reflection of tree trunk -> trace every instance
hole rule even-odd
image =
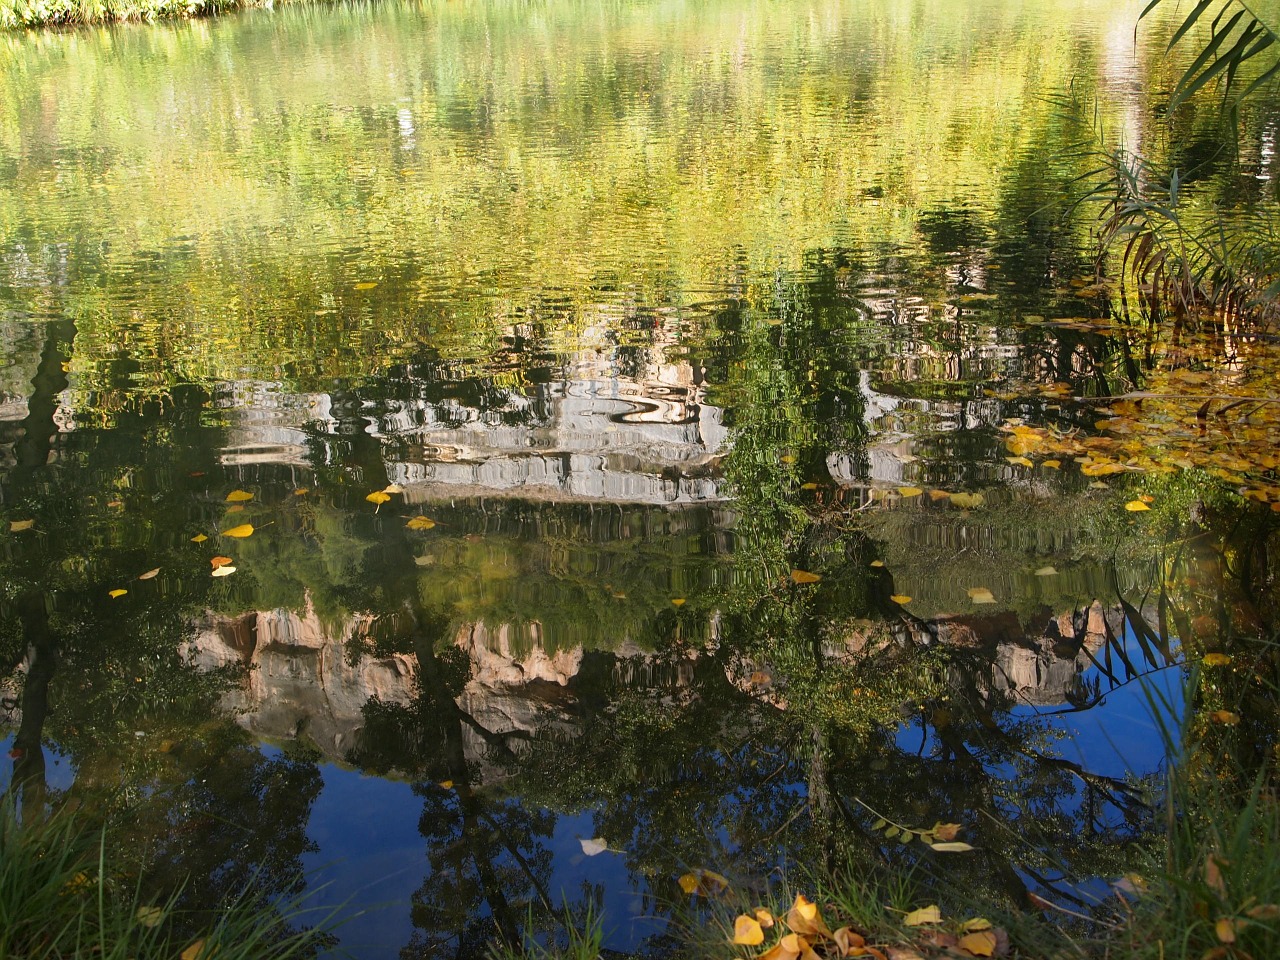
[[[45,789],[45,761],[41,737],[48,709],[48,689],[56,668],[57,642],[49,627],[45,592],[34,585],[21,593],[15,602],[26,642],[28,664],[21,700],[22,718],[14,742],[15,754],[13,785],[23,796],[24,815],[37,815],[42,806]],[[68,387],[65,366],[75,334],[75,322],[65,319],[46,325],[44,343],[20,437],[14,448],[15,466],[6,479],[12,499],[50,492],[47,474],[49,459],[57,431],[56,416],[59,395]]]

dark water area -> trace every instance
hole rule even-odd
[[[481,956],[494,938],[596,904],[612,950],[666,957],[689,904],[678,879],[711,869],[751,892],[800,867],[850,862],[920,874],[1017,904],[1032,892],[1094,903],[1152,827],[1150,802],[1167,762],[1151,703],[1180,714],[1188,638],[1212,649],[1224,624],[1255,631],[1271,611],[1245,558],[1276,517],[1275,425],[1265,414],[1211,430],[1181,398],[1267,391],[1274,345],[1263,337],[1181,335],[1126,321],[1130,295],[1097,269],[1089,220],[1061,216],[1088,165],[1081,140],[1117,137],[1162,157],[1167,146],[1151,93],[1169,86],[1158,30],[1133,34],[1139,5],[1104,2],[491,2],[286,8],[200,22],[0,37],[0,732],[11,759],[0,780],[30,805],[75,799],[123,805],[129,842],[192,903],[214,903],[255,876],[268,897],[300,892],[362,912],[339,930],[339,947],[359,957]],[[1258,113],[1236,159],[1203,177],[1202,195],[1275,196],[1275,117]],[[885,837],[882,820],[914,830],[960,822],[964,855]]]

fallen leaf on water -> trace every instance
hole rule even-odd
[[[989,957],[993,956],[997,941],[995,933],[988,929],[968,934],[960,939],[958,943],[959,947],[976,956],[983,957]]]
[[[123,501],[116,499],[108,502],[106,505],[111,508],[119,508],[124,506]]]
[[[221,556],[216,556],[210,559],[211,566],[215,569],[233,563],[233,558]]]
[[[587,857],[595,856],[606,851],[608,849],[606,841],[602,838],[584,839],[580,837],[580,844],[583,852]]]
[[[1149,511],[1150,507],[1141,500],[1134,500],[1126,503],[1124,508],[1128,511],[1133,512]]]
[[[293,492],[295,496],[304,496],[311,491],[310,489],[305,487],[298,487]]]
[[[254,533],[255,529],[251,523],[245,523],[223,531],[221,535],[234,538],[246,538],[250,536]]]
[[[10,521],[10,532],[21,532],[29,530],[33,528],[35,523],[34,519]]]
[[[952,823],[945,823],[937,822],[930,832],[936,840],[945,842],[954,840],[962,828],[962,824]]]
[[[369,290],[378,286],[378,282],[374,281],[362,281],[354,284],[353,289],[360,291]]]
[[[406,527],[412,530],[428,530],[433,528],[437,524],[425,516],[416,516],[408,520]]]
[[[230,514],[233,513],[243,512],[245,508],[244,504],[234,504],[226,508],[226,513]]]
[[[995,603],[996,599],[989,589],[984,587],[979,587],[975,588],[969,588],[967,592],[973,603],[978,604],[988,604]]]
[[[129,592],[125,589],[118,588],[109,591],[109,596],[114,599],[125,595]]]
[[[1153,503],[1155,499],[1153,496],[1147,494],[1143,494],[1138,497],[1143,503],[1149,504]]]
[[[383,488],[383,492],[389,494],[404,494],[404,488],[398,484],[392,483]]]
[[[866,942],[864,937],[847,927],[841,927],[834,931],[831,937],[839,949],[842,956],[847,956],[856,949],[864,947]]]
[[[230,565],[223,565],[216,568],[212,571],[212,576],[217,577],[223,577],[228,576],[236,572],[237,567]]]
[[[1005,458],[1010,464],[1028,467],[1034,467],[1033,461],[1023,456],[1014,456]]]
[[[897,492],[904,498],[911,498],[919,496],[924,492],[922,488],[910,486],[905,486],[903,487],[898,487]]]
[[[1217,920],[1215,924],[1215,933],[1219,941],[1226,944],[1233,944],[1236,940],[1236,925],[1231,919],[1223,917]]]
[[[939,906],[931,905],[909,912],[904,919],[904,925],[909,926],[919,926],[929,924],[942,923],[942,918]]]
[[[801,490],[811,491],[819,488],[819,484],[812,482],[808,482],[801,484]]]
[[[1058,574],[1058,571],[1052,566],[1046,566],[1035,570],[1035,576],[1053,576]]]
[[[678,607],[683,605],[687,602],[685,598],[673,598],[671,601],[672,604]]]
[[[722,875],[710,870],[697,869],[680,877],[678,882],[681,888],[686,894],[711,897],[717,896],[729,888],[729,880]]]
[[[160,568],[154,568],[139,575],[137,579],[141,581],[144,580],[149,580],[155,578],[160,571]]]
[[[444,780],[438,783],[439,787],[445,790],[451,790],[455,783],[451,780]]]
[[[972,846],[966,843],[957,841],[950,841],[946,842],[938,842],[930,844],[931,848],[940,852],[968,852],[974,849]]]
[[[1221,653],[1209,653],[1203,657],[1202,662],[1204,665],[1213,667],[1229,665],[1232,661],[1232,656]]]
[[[254,498],[254,494],[246,491],[237,489],[228,494],[226,498],[226,502],[237,503],[247,502]]]
[[[936,489],[930,491],[930,499],[936,502],[940,500],[949,498],[952,495],[948,492],[943,490]]]
[[[952,504],[963,509],[969,509],[976,508],[982,505],[986,501],[982,493],[953,493],[949,495]]]
[[[769,928],[773,926],[775,922],[773,915],[768,909],[761,907],[754,911],[755,917],[762,927]]]
[[[1218,710],[1213,712],[1209,715],[1212,720],[1218,723],[1231,726],[1240,724],[1240,716],[1232,711],[1224,710]]]
[[[180,960],[197,960],[203,949],[205,941],[202,939],[194,942],[184,949],[180,955]]]
[[[897,604],[901,605],[906,604],[911,602],[913,598],[906,595],[891,595],[890,600]]]
[[[1054,459],[1042,461],[1041,466],[1047,468],[1055,470],[1060,470],[1061,466],[1061,461]]]
[[[390,495],[382,491],[376,491],[366,495],[365,499],[370,502],[380,506],[382,504],[387,502],[391,499]]]
[[[874,568],[881,568],[885,566],[884,562],[880,560],[871,561],[870,566]]]
[[[794,455],[787,454],[781,456],[779,458],[782,463],[787,464],[791,464],[795,463],[797,459]]]
[[[806,571],[797,569],[793,569],[790,574],[791,579],[798,584],[810,584],[818,582],[822,579],[821,575]]]
[[[163,921],[164,912],[159,906],[138,906],[135,916],[136,921],[144,927],[153,928],[159,925]]]
[[[961,924],[960,928],[962,932],[967,933],[983,931],[992,929],[992,923],[988,920],[984,918],[973,918]]]
[[[737,917],[735,921],[734,932],[732,943],[739,945],[755,946],[763,942],[764,938],[763,928],[756,918],[744,914]]]
[[[207,540],[209,538],[203,534],[198,534],[191,538],[191,542],[196,543],[201,543]]]

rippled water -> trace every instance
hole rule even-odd
[[[1115,871],[1114,849],[1147,829],[1136,788],[1160,764],[1137,668],[1176,688],[1159,585],[1165,522],[1118,508],[1140,492],[1189,503],[1187,489],[1092,479],[1050,444],[1019,464],[1009,431],[1026,421],[1062,440],[1093,429],[1097,406],[1071,400],[1131,389],[1142,344],[1106,335],[1112,291],[1095,276],[1087,222],[1061,218],[1093,134],[1155,148],[1161,128],[1141,90],[1164,83],[1158,45],[1132,30],[1140,6],[1096,1],[486,2],[299,7],[191,23],[6,36],[0,42],[0,509],[5,514],[2,667],[26,663],[4,690],[17,781],[92,795],[137,777],[137,841],[210,903],[257,868],[269,892],[329,882],[320,899],[369,907],[340,937],[359,956],[474,954],[543,908],[601,899],[612,948],[667,952],[667,919],[685,909],[676,877],[714,867],[749,889],[776,868],[842,856],[983,883],[1010,900],[1061,883],[1087,891]],[[869,826],[879,816],[912,825],[959,820],[979,852],[953,860],[882,840]],[[1192,550],[1181,561],[1212,579],[1216,561]],[[1275,159],[1260,153],[1251,182],[1270,184]],[[236,572],[209,577],[219,554]]]

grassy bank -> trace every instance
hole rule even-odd
[[[179,908],[179,891],[150,891],[146,875],[113,841],[111,831],[93,824],[83,813],[60,813],[34,820],[29,810],[24,817],[7,798],[0,798],[0,960],[62,960],[92,957],[104,960],[197,960],[216,956],[221,960],[287,960],[314,955],[327,941],[333,914],[307,908],[298,900],[265,904],[250,891],[228,903],[211,905],[198,914]]]
[[[16,29],[52,26],[202,17],[252,7],[273,7],[275,0],[0,0],[0,27]]]

